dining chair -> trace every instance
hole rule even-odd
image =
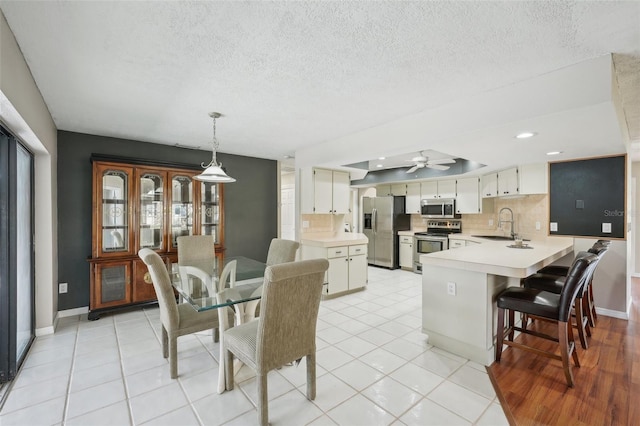
[[[184,283],[193,295],[193,280],[198,280],[202,282],[207,290],[209,296],[214,298],[217,293],[217,286],[215,282],[214,275],[216,270],[215,245],[215,239],[209,235],[192,235],[188,236],[180,236],[176,238],[178,249],[178,265],[180,276]],[[214,331],[214,341],[218,343],[219,337],[219,331],[217,327]]]
[[[164,358],[169,358],[171,379],[176,379],[178,373],[177,358],[177,337],[211,329],[218,328],[219,323],[217,310],[198,312],[188,303],[177,303],[170,277],[165,265],[160,256],[151,249],[143,248],[137,253],[143,262],[147,265],[157,297],[160,311],[160,318],[162,326],[162,349]]]
[[[235,327],[224,332],[223,340],[226,353],[225,361],[227,390],[233,389],[234,379],[233,362],[234,356],[256,372],[258,391],[258,423],[263,426],[268,425],[268,410],[267,377],[268,372],[306,356],[307,380],[306,396],[310,400],[315,399],[316,389],[316,327],[324,275],[329,265],[327,259],[314,259],[268,266],[265,271],[260,317],[249,322]]]
[[[271,241],[268,251],[266,265],[268,266],[295,261],[297,250],[300,244],[297,241],[275,238],[271,240]],[[244,304],[243,311],[244,311],[245,321],[252,319],[259,315],[260,300],[254,300]]]
[[[591,266],[596,262],[597,256],[591,253],[581,252],[576,257],[570,269],[560,294],[538,289],[519,287],[509,287],[497,295],[498,314],[495,362],[500,362],[504,344],[515,348],[529,351],[552,359],[561,360],[566,380],[569,387],[573,387],[574,379],[569,358],[572,357],[575,365],[580,366],[573,335],[573,328],[571,324],[571,310],[578,293],[588,278],[591,271]],[[515,311],[531,316],[555,322],[557,326],[557,336],[552,336],[522,327],[518,327],[515,322]],[[557,342],[561,355],[528,345],[521,341],[514,341],[514,331]],[[507,314],[507,326],[505,330],[505,310]]]
[[[271,241],[268,251],[266,262],[267,266],[294,261],[296,257],[296,253],[299,246],[299,242],[285,239],[274,238]]]

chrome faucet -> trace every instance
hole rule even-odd
[[[499,212],[498,217],[498,227],[501,227],[503,222],[510,223],[511,227],[510,232],[510,237],[515,240],[514,223],[514,215],[512,210],[511,209],[507,207],[503,207]],[[502,220],[501,216],[504,210],[507,210],[511,215],[511,220]]]

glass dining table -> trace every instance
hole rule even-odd
[[[187,266],[171,265],[171,281],[180,298],[184,303],[188,303],[197,311],[204,311],[218,308],[219,318],[220,351],[219,356],[218,393],[224,392],[226,384],[225,375],[224,330],[230,327],[229,320],[229,309],[233,309],[234,325],[238,325],[249,320],[253,319],[257,305],[262,294],[262,289],[266,264],[253,259],[241,256],[226,257],[221,268],[217,261],[197,263]],[[231,287],[219,288],[220,274],[225,266],[232,261],[236,261],[235,285]]]

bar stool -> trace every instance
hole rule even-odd
[[[578,293],[588,278],[592,266],[598,257],[593,253],[581,252],[576,257],[568,273],[560,294],[532,288],[516,287],[507,288],[497,296],[498,318],[495,361],[500,362],[503,344],[554,359],[561,360],[566,380],[569,387],[573,387],[574,381],[569,358],[572,357],[575,365],[580,366],[573,336],[573,328],[570,324],[571,318],[571,310]],[[537,318],[553,321],[557,323],[558,333],[557,337],[516,326],[514,319],[516,311]],[[560,355],[514,341],[514,335],[515,331],[558,342]],[[508,315],[507,329],[504,323],[505,309]]]
[[[592,278],[587,285],[587,297],[584,302],[584,311],[587,315],[590,328],[591,327],[596,327],[597,315],[594,302],[592,281]],[[548,275],[554,275],[558,277],[564,277],[568,274],[569,266],[549,265],[537,271],[538,273]],[[610,245],[610,241],[606,240],[599,240],[587,251],[598,255],[600,259],[604,256]]]
[[[588,301],[587,290],[598,262],[600,258],[597,253],[593,253],[593,248],[586,252],[580,252],[576,258],[583,257],[589,253],[596,254],[597,257],[595,261],[590,267],[583,284],[579,289],[574,304],[574,308],[575,326],[578,331],[578,335],[583,349],[587,349],[588,345],[586,337],[591,335],[588,317],[585,313],[588,309]],[[523,287],[537,289],[557,294],[561,293],[566,281],[566,276],[559,277],[555,275],[536,273],[524,279],[522,282]],[[527,328],[527,320],[526,315],[523,321],[523,327]]]

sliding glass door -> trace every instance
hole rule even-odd
[[[10,381],[14,377],[25,356],[30,345],[34,338],[34,287],[33,204],[33,155],[14,137],[5,129],[0,127],[0,383]]]

